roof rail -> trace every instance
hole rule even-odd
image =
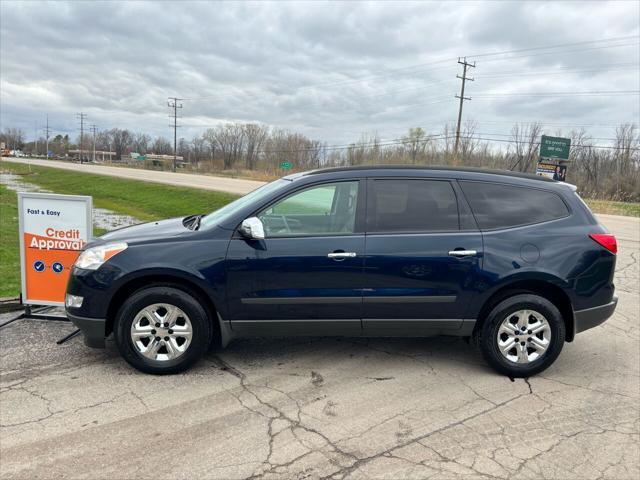
[[[550,178],[530,173],[520,172],[516,172],[509,170],[489,169],[478,167],[463,167],[441,166],[412,165],[402,164],[383,164],[381,165],[362,165],[356,166],[334,167],[313,170],[301,173],[304,175],[312,175],[326,173],[347,171],[370,170],[386,170],[390,169],[407,170],[417,170],[448,171],[487,174],[509,176],[541,181],[548,182],[558,182]]]

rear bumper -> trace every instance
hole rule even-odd
[[[579,333],[597,326],[601,324],[613,314],[618,302],[618,298],[615,294],[611,302],[607,304],[591,308],[577,311],[574,311],[575,333]]]
[[[94,348],[104,348],[105,344],[105,335],[106,319],[101,319],[81,317],[70,314],[67,311],[67,316],[73,324],[79,328],[82,332],[84,337],[84,343],[88,346]]]

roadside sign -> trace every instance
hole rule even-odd
[[[566,177],[566,165],[559,165],[551,163],[539,162],[537,165],[536,174],[540,176],[544,176],[552,179],[561,181],[565,181]]]
[[[292,168],[292,163],[288,162],[281,162],[280,167],[285,170],[288,170]]]
[[[77,196],[40,193],[30,193],[18,192],[19,221],[19,236],[21,263],[22,303],[28,305],[50,305],[63,306],[67,282],[70,270],[84,245],[88,242],[92,232],[92,198],[88,196]]]
[[[567,138],[546,136],[544,134],[541,138],[539,157],[542,158],[551,158],[565,160],[569,159],[570,148],[571,140]]]

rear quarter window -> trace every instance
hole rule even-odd
[[[538,223],[562,218],[569,215],[569,210],[560,196],[553,192],[534,188],[483,182],[460,181],[461,187],[469,203],[480,228],[486,230],[512,227]]]

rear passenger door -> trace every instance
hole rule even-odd
[[[456,183],[440,179],[392,178],[375,178],[368,180],[366,223],[365,287],[363,293],[363,327],[365,335],[413,335],[443,333],[459,329],[474,296],[482,259],[482,238],[474,223],[468,207]]]

